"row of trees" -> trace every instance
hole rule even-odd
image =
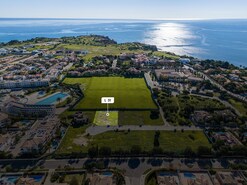
[[[196,152],[190,147],[186,147],[184,150],[184,151],[177,153],[173,152],[165,151],[159,146],[159,132],[158,130],[155,134],[154,139],[154,146],[152,150],[150,151],[143,151],[141,147],[137,145],[133,145],[130,149],[131,150],[123,150],[121,149],[117,151],[111,151],[113,150],[109,147],[105,146],[101,147],[95,146],[91,147],[88,149],[88,153],[89,157],[93,158],[100,157],[110,157],[116,155],[124,155],[128,156],[135,155],[139,155],[143,154],[148,155],[160,155],[179,156],[181,155],[189,157],[194,156],[192,157],[199,156],[205,156],[212,155],[211,148],[210,148],[203,146],[199,146]]]
[[[68,72],[67,76],[70,77],[87,77],[100,76],[98,77],[107,76],[117,76],[132,77],[139,78],[144,76],[144,72],[135,68],[122,69],[118,68],[109,68],[107,69],[100,69],[86,70],[82,72],[77,72],[77,70],[75,74],[75,70]]]

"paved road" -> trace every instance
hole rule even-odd
[[[144,74],[144,76],[148,85],[151,89],[155,88],[154,84],[150,75],[150,72],[148,72]]]
[[[125,131],[130,129],[130,131],[154,131],[158,130],[163,131],[174,131],[174,129],[178,130],[182,130],[182,128],[185,132],[187,130],[202,131],[202,129],[198,127],[192,126],[191,127],[185,126],[173,126],[169,125],[155,126],[151,126],[145,125],[141,126],[133,125],[126,125],[124,126],[112,126],[108,127],[100,126],[90,126],[90,127],[86,129],[86,133],[87,133],[93,136],[99,134],[110,131],[113,131],[117,129],[120,131]]]
[[[14,157],[17,157],[21,151],[21,147],[24,143],[30,136],[32,130],[36,130],[39,124],[38,125],[39,121],[37,121],[39,120],[35,121],[31,128],[27,131],[26,130],[24,137],[23,135],[15,146],[14,148],[9,150]]]
[[[222,100],[217,97],[213,97],[205,96],[197,94],[193,94],[191,95],[198,96],[205,98],[214,99],[219,101],[225,105],[227,107],[233,109],[238,116],[242,116],[242,114],[233,106],[229,103],[230,102],[224,101]]]
[[[112,64],[112,68],[116,68],[117,64],[117,60],[114,60]]]
[[[0,72],[4,72],[6,69],[12,65],[20,63],[22,63],[27,60],[31,60],[38,56],[39,55],[33,55],[31,56],[27,56],[29,57],[25,56],[23,57],[13,61],[9,62],[7,62],[8,64],[9,65],[0,71]]]
[[[155,88],[154,81],[153,83],[152,79],[150,75],[150,72],[148,72],[144,74],[144,76],[148,85],[151,89]],[[164,115],[163,109],[159,106],[159,111],[161,116],[164,123],[164,125],[169,126],[170,126],[170,125],[165,118]],[[157,101],[156,100],[157,105],[159,105]]]
[[[55,171],[54,169],[50,169],[47,176],[45,181],[44,184],[45,185],[56,185],[56,183],[52,183],[51,180],[50,182],[51,176]]]
[[[160,117],[161,115],[164,125],[170,127],[171,126],[165,118],[163,109],[161,108],[163,107],[160,107],[157,101],[156,102],[159,107]]]
[[[71,63],[70,63],[66,66],[62,69],[64,70],[69,70],[73,65],[72,61]]]
[[[244,97],[238,94],[233,93],[227,90],[221,85],[210,77],[202,72],[199,72],[199,74],[200,74],[207,80],[208,80],[213,84],[218,87],[221,91],[225,91],[226,92],[230,95],[241,100],[246,102],[247,104],[247,98]]]

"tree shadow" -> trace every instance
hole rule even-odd
[[[136,169],[140,164],[140,159],[136,158],[132,158],[134,159],[129,159],[128,164],[128,166],[132,169]]]

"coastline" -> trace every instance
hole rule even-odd
[[[0,19],[0,41],[5,43],[14,40],[19,40],[23,41],[38,37],[59,38],[67,36],[94,35],[102,35],[107,36],[115,40],[119,43],[134,42],[138,42],[155,45],[163,51],[175,53],[179,55],[184,55],[191,56],[202,59],[212,59],[216,60],[227,61],[237,66],[246,65],[247,57],[244,51],[247,47],[247,36],[245,31],[247,28],[247,19],[197,20],[132,20],[104,19],[41,19],[43,18],[31,19],[27,18],[23,19],[17,19],[13,18],[9,19]]]
[[[145,43],[139,42],[131,42],[119,43],[114,40],[114,39],[108,37],[109,36],[101,35],[97,35],[92,34],[88,35],[80,35],[76,37],[94,36],[106,37],[107,38],[112,39],[112,41],[116,42],[116,44],[122,44],[135,43],[139,43],[145,45],[153,46],[157,48],[157,52],[162,52],[173,55],[176,57],[183,58],[188,58],[195,59],[199,61],[204,61],[208,60],[209,61],[226,62],[233,65],[238,68],[240,67],[241,68],[247,67],[247,66],[243,65],[236,65],[233,63],[229,61],[219,60],[218,59],[202,58],[196,56],[190,55],[181,55],[171,52],[163,50],[157,47],[157,45],[153,45]],[[36,37],[34,38],[33,38],[25,40],[12,40],[8,42],[2,43],[4,42],[0,42],[0,49],[6,47],[6,46],[11,48],[13,43],[10,42],[14,42],[22,45],[23,44],[34,44],[33,41],[33,40],[38,39],[44,39],[51,40],[46,42],[55,42],[58,40],[62,39],[64,37],[52,37],[54,38],[46,37]],[[71,37],[73,37],[72,35]]]

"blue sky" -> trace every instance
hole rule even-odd
[[[247,0],[120,0],[47,0],[0,0],[0,17],[10,17],[33,18],[97,18],[136,19],[193,19],[198,18],[207,19],[230,18],[247,18]]]

